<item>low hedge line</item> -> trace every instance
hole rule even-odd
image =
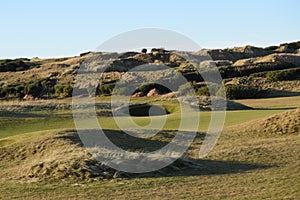
[[[268,79],[272,81],[280,81],[289,80],[293,80],[298,77],[300,76],[300,68],[294,68],[290,69],[280,70],[264,72],[256,73],[249,76],[254,77],[263,77]]]

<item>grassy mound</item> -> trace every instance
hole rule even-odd
[[[0,166],[2,170],[0,173],[4,180],[23,180],[27,181],[46,180],[83,180],[87,181],[92,180],[97,180],[119,178],[154,176],[156,175],[163,174],[176,173],[178,170],[189,167],[198,167],[194,160],[187,158],[183,158],[179,159],[169,166],[162,169],[156,172],[143,174],[133,174],[117,171],[99,162],[95,159],[92,156],[82,144],[80,139],[75,131],[70,130],[68,131],[63,131],[53,134],[49,134],[31,138],[20,142],[16,142],[13,144],[0,147]],[[133,140],[140,140],[138,141],[133,141],[133,144],[137,144],[139,151],[143,150],[152,149],[156,146],[161,146],[164,140],[168,140],[172,139],[172,133],[167,132],[163,133],[158,138],[147,140],[149,139],[138,139],[134,137],[129,138],[126,134],[119,131],[108,131],[109,137],[112,141],[123,148],[133,150],[129,142]],[[2,142],[7,142],[6,140]]]
[[[299,109],[289,111],[271,116],[262,120],[256,120],[245,124],[245,131],[248,132],[255,134],[262,134],[260,133],[266,134],[277,135],[296,134],[300,134],[300,109],[298,108]]]
[[[1,153],[1,159],[0,164],[3,169],[2,173],[3,173],[2,177],[6,177],[8,179],[43,179],[48,178],[61,179],[65,178],[76,179],[78,178],[83,179],[89,177],[96,177],[98,174],[94,171],[98,168],[105,168],[98,163],[92,160],[86,151],[81,145],[79,138],[72,132],[65,132],[59,133],[52,135],[43,136],[11,145],[0,149]],[[114,172],[112,171],[106,170],[102,177],[109,176],[113,176]]]

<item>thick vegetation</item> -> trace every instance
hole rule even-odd
[[[262,97],[263,91],[258,87],[249,86],[235,85],[227,85],[225,88],[226,93],[227,97],[227,98],[232,99],[245,99],[254,98],[258,98]]]
[[[20,59],[11,60],[11,59],[0,60],[0,72],[12,72],[28,70],[31,67],[24,62],[29,60],[27,59],[20,58]]]
[[[0,87],[0,97],[11,98],[23,98],[28,95],[33,98],[47,98],[66,97],[70,97],[72,93],[72,86],[70,85],[61,85],[57,84],[57,79],[46,78],[44,79],[40,79],[34,80],[27,82],[22,82],[8,85]]]
[[[268,79],[272,81],[277,81],[292,80],[297,78],[300,77],[300,68],[291,68],[293,69],[278,70],[274,71],[262,72],[251,74],[251,77],[263,77]]]

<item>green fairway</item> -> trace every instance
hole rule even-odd
[[[73,120],[71,115],[67,116],[53,115],[39,117],[38,115],[35,117],[24,115],[24,117],[16,117],[12,116],[6,117],[4,116],[0,117],[0,138],[2,138],[19,134],[38,131],[44,130],[59,129],[73,129],[75,128]],[[226,111],[226,117],[225,126],[229,126],[255,119],[266,117],[273,114],[284,112],[284,110],[243,110],[239,111]],[[169,130],[173,130],[177,129],[181,118],[180,112],[175,112],[167,117],[167,121],[163,129]],[[200,112],[199,131],[205,131],[209,125],[211,118],[211,112]],[[98,119],[100,124],[102,128],[107,129],[119,129],[112,117],[99,117]],[[146,125],[150,122],[148,117],[133,117],[135,122],[140,125]],[[189,120],[193,121],[198,113],[191,113],[184,117],[186,117]],[[156,116],[154,120],[160,120],[162,116]]]
[[[1,126],[0,134],[0,138],[26,133],[34,132],[38,131],[55,129],[74,128],[74,123],[72,118],[70,117],[62,117],[53,116],[49,117],[26,117],[22,118],[18,117],[0,117],[0,128]]]

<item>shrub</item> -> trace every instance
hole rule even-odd
[[[227,85],[225,88],[226,95],[228,99],[239,99],[256,98],[261,97],[262,91],[259,87],[248,86],[234,85]]]
[[[274,62],[276,63],[260,63],[253,65],[249,65],[237,67],[233,66],[223,66],[219,68],[219,70],[223,79],[228,78],[240,77],[244,76],[248,76],[255,73],[271,71],[278,70],[283,70],[290,69],[296,67],[296,66],[286,63]]]
[[[96,95],[103,95],[107,96],[111,95],[115,86],[115,83],[105,83],[107,84],[103,84],[98,86],[96,91]]]
[[[283,70],[275,71],[271,71],[266,74],[266,78],[268,78],[270,80],[275,81],[292,80],[296,78],[296,77],[300,75],[300,68],[298,68],[294,69]]]
[[[1,94],[0,96],[3,97],[17,97],[17,93],[14,85],[8,85],[1,88]]]
[[[157,53],[155,52],[164,53],[167,51],[163,48],[152,48],[151,51],[151,53]]]
[[[63,91],[64,97],[68,97],[72,96],[72,93],[73,89],[71,85],[66,85],[65,87],[64,85]]]
[[[267,78],[272,81],[279,81],[288,80],[292,80],[296,78],[300,75],[300,68],[293,68],[291,69],[280,70],[272,71],[262,72],[251,74],[250,77],[260,77]]]
[[[83,56],[93,53],[90,51],[82,53],[81,52],[80,57],[84,57]]]
[[[68,97],[72,96],[72,93],[73,89],[71,85],[56,85],[54,86],[55,94],[58,97],[65,98],[63,97]]]
[[[263,49],[266,51],[273,51],[277,49],[279,47],[277,46],[270,46]]]
[[[145,48],[144,48],[140,51],[145,54],[147,53],[147,49]]]
[[[210,96],[210,94],[209,90],[207,86],[203,86],[201,87],[196,90],[196,94],[202,96]]]
[[[6,60],[0,60],[0,72],[7,72],[11,71],[13,72],[17,71],[21,71],[29,69],[30,68],[26,63],[22,62],[27,59],[17,59],[13,60],[9,59],[4,59]]]
[[[43,88],[40,83],[39,81],[34,81],[36,82],[28,83],[30,84],[26,85],[25,90],[26,94],[32,95],[32,96],[36,98],[36,97],[40,97],[42,96]]]
[[[38,91],[36,90],[35,85],[31,83],[31,84],[20,83],[16,83],[10,85],[2,86],[2,88],[0,88],[0,97],[13,98],[21,98],[25,96],[25,94],[32,94],[36,96],[34,97],[40,96]]]

